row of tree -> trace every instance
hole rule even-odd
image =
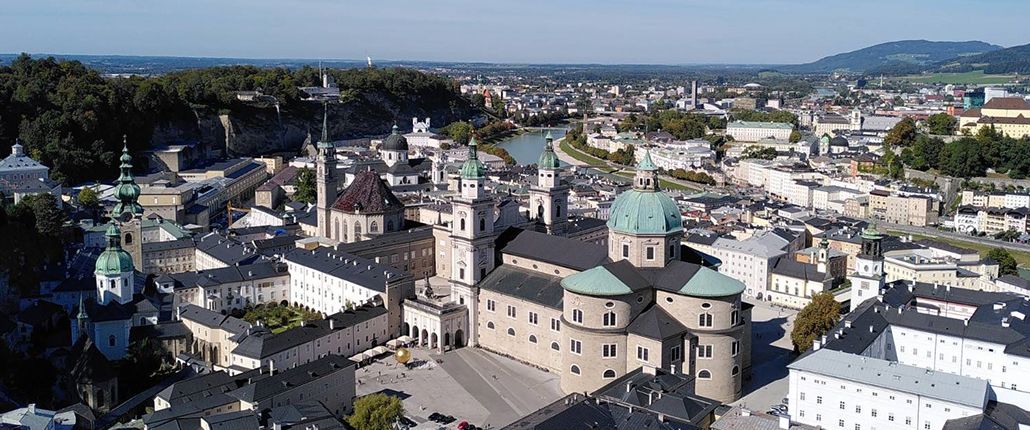
[[[692,113],[685,113],[672,109],[657,111],[646,114],[630,114],[619,123],[618,130],[622,132],[631,131],[643,132],[648,131],[664,131],[669,133],[679,140],[697,139],[705,137],[711,130],[726,129],[726,120],[719,117],[713,117]]]

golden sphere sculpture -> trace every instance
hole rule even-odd
[[[412,356],[411,352],[405,348],[398,348],[395,353],[394,357],[399,364],[405,364],[411,360]]]

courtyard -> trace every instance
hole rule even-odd
[[[797,310],[774,306],[767,302],[755,301],[752,313],[752,364],[751,378],[744,383],[742,398],[732,403],[755,411],[764,412],[774,405],[780,404],[787,395],[789,386],[787,365],[794,359],[792,342],[790,336]]]
[[[427,418],[435,412],[457,418],[451,427],[462,421],[484,428],[500,428],[561,398],[559,376],[473,347],[465,347],[443,353],[431,352],[423,348],[412,348],[412,363],[423,363],[410,370],[399,364],[390,356],[356,370],[357,392],[359,396],[380,392],[403,399],[406,417],[419,424],[416,428],[435,428],[440,427]]]

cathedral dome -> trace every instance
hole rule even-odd
[[[658,189],[656,172],[657,168],[652,161],[648,150],[637,166],[638,176],[633,188],[618,195],[612,205],[611,214],[607,223],[608,228],[613,231],[633,235],[641,234],[648,235],[663,235],[682,231],[682,218],[679,207],[673,199]]]
[[[131,256],[120,247],[120,230],[112,223],[107,230],[105,235],[108,237],[108,246],[99,256],[95,265],[95,274],[102,275],[116,275],[133,271],[133,264]]]
[[[384,139],[381,148],[382,150],[397,151],[407,151],[409,147],[407,140],[399,131],[398,127],[395,124],[392,129],[392,133]]]

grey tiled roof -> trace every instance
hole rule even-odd
[[[603,264],[607,258],[607,250],[605,246],[546,234],[528,230],[521,230],[516,236],[501,249],[503,253],[544,262],[575,270],[581,271]]]
[[[563,290],[560,284],[562,278],[540,273],[510,265],[501,265],[488,274],[480,283],[480,288],[519,298],[555,309],[561,309],[563,297]]]
[[[285,259],[290,262],[330,275],[378,292],[386,292],[386,283],[406,275],[405,273],[385,264],[377,263],[371,260],[335,250],[327,247],[320,247],[313,250],[296,249],[286,254]]]

